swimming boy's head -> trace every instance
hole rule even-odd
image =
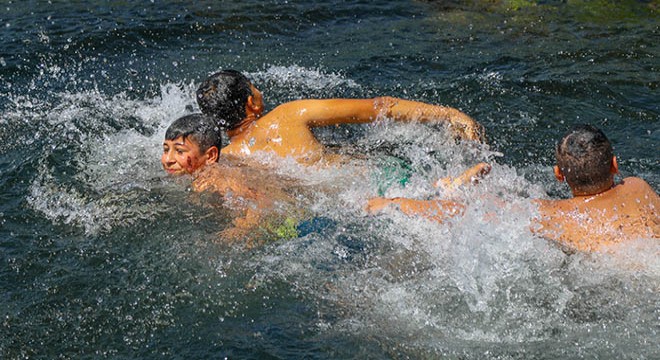
[[[219,155],[219,149],[222,147],[220,131],[216,124],[209,118],[201,114],[191,114],[179,118],[172,123],[166,131],[161,160],[163,167],[168,173],[178,175],[187,173],[189,174],[204,166],[218,161]]]
[[[221,128],[230,130],[236,128],[247,116],[250,111],[256,113],[258,117],[263,109],[263,104],[260,93],[251,83],[248,78],[239,72],[234,70],[225,70],[213,74],[203,81],[196,91],[197,101],[200,108],[203,113],[214,118],[217,123]]]
[[[613,184],[613,176],[618,170],[610,142],[602,131],[590,125],[578,125],[565,134],[557,146],[556,150],[557,166],[555,166],[555,174],[560,181],[566,180],[574,195],[593,195],[609,189]]]

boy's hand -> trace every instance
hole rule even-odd
[[[375,198],[369,199],[366,207],[365,210],[371,214],[375,214],[381,211],[385,208],[390,204],[391,204],[393,200],[381,197],[377,197]]]
[[[489,164],[482,162],[465,171],[464,173],[459,176],[455,178],[447,177],[439,179],[434,185],[437,187],[441,187],[447,190],[452,190],[462,185],[467,182],[474,184],[478,183],[478,181],[490,172],[492,168]]]

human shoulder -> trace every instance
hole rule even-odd
[[[660,199],[658,195],[650,185],[644,180],[638,177],[626,177],[617,187],[621,187],[621,191],[624,196],[640,196],[644,198],[649,200],[654,203],[660,205]]]
[[[631,188],[637,188],[650,191],[655,192],[647,182],[641,178],[637,177],[626,177],[621,181],[621,185]]]
[[[309,111],[319,106],[321,100],[313,99],[303,99],[287,102],[279,105],[259,119],[257,123],[264,124],[271,124],[292,126],[299,125],[305,125],[307,121]]]
[[[354,99],[333,98],[329,99],[311,99],[297,100],[285,103],[278,106],[262,118],[264,122],[268,121],[269,123],[284,125],[291,127],[301,126],[314,127],[325,126],[349,123],[366,123],[375,120],[377,116],[376,108],[374,104],[374,99]]]
[[[348,99],[299,99],[280,104],[274,108],[271,112],[280,113],[284,113],[294,115],[299,112],[303,114],[307,109],[319,107],[327,107],[343,101],[348,101]]]
[[[577,206],[575,198],[571,198],[567,199],[531,199],[532,203],[537,206],[541,214],[546,216],[558,211],[562,211],[577,210],[578,206]]]

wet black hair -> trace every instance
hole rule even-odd
[[[195,113],[178,118],[169,126],[165,134],[165,140],[173,140],[183,136],[183,139],[189,138],[197,144],[202,152],[203,152],[214,146],[220,150],[222,147],[222,140],[220,130],[213,120],[203,114]]]
[[[612,176],[611,170],[613,155],[611,143],[601,130],[591,125],[577,125],[565,134],[557,145],[556,152],[557,163],[571,189],[586,193],[594,193],[611,186]]]
[[[226,130],[230,130],[236,127],[246,116],[246,104],[249,97],[252,93],[250,80],[240,72],[233,70],[224,70],[211,75],[201,83],[196,92],[196,99],[202,113],[213,118],[219,127]]]

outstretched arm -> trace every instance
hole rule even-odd
[[[465,206],[457,202],[445,200],[421,200],[405,198],[387,198],[377,197],[369,200],[366,209],[370,213],[374,214],[379,212],[391,205],[398,206],[399,210],[405,214],[411,216],[422,216],[428,219],[441,223],[448,218],[464,214]]]
[[[389,97],[378,97],[373,99],[337,99],[315,100],[299,100],[283,104],[274,109],[269,115],[278,117],[281,123],[289,122],[290,125],[304,125],[308,127],[316,127],[349,123],[371,123],[381,117],[386,117],[398,121],[415,121],[433,123],[448,123],[460,138],[472,140],[483,141],[484,137],[483,127],[468,115],[454,108]]]
[[[391,205],[398,206],[399,210],[409,216],[422,216],[428,219],[442,223],[447,218],[463,214],[465,209],[463,204],[447,200],[421,200],[397,197],[398,198],[387,198],[377,197],[369,200],[366,209],[370,213],[374,214],[379,212]],[[454,189],[459,186],[467,182],[476,182],[477,180],[490,172],[491,166],[483,162],[474,166],[455,178],[448,177],[438,180],[435,185],[437,187],[441,186],[448,190]]]
[[[468,182],[472,183],[476,183],[491,171],[491,166],[488,164],[483,162],[478,164],[463,172],[462,174],[455,178],[447,177],[439,179],[434,185],[437,187],[441,187],[447,190],[453,190],[462,185]]]

